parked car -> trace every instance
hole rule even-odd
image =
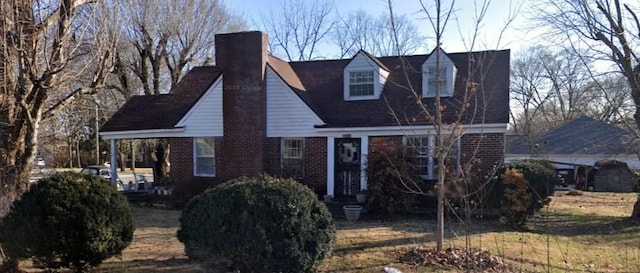
[[[36,166],[40,167],[44,167],[46,164],[43,158],[42,157],[38,157],[34,159],[34,161],[36,165]]]
[[[101,165],[90,165],[85,167],[79,172],[82,174],[96,175],[99,176],[104,179],[109,180],[111,179],[111,171],[110,167],[105,166]]]

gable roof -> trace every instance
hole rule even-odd
[[[172,129],[215,81],[221,74],[219,70],[215,67],[195,67],[186,74],[183,78],[173,89],[169,94],[151,95],[141,95],[130,98],[111,118],[100,130],[102,132],[136,130]]]
[[[315,106],[313,102],[297,74],[292,69],[289,63],[271,55],[268,55],[267,63],[276,73],[294,92],[315,114],[322,119],[321,114]]]
[[[267,56],[267,63],[309,108],[325,122],[324,127],[370,127],[408,125],[425,125],[432,124],[421,109],[417,106],[416,99],[409,87],[421,94],[422,79],[421,66],[430,55],[397,56],[376,58],[363,51],[365,55],[390,72],[379,100],[345,101],[343,97],[344,69],[351,59],[292,62],[286,62],[272,56]],[[489,92],[484,94],[477,92],[471,101],[473,105],[465,113],[462,122],[468,124],[496,123],[507,124],[509,117],[509,80],[510,54],[509,50],[453,53],[447,55],[458,69],[456,77],[454,95],[450,97],[442,98],[442,103],[445,107],[443,118],[446,123],[456,121],[456,111],[461,107],[468,79],[477,85],[477,89]],[[133,97],[101,128],[101,132],[149,130],[154,129],[172,129],[222,73],[217,67],[196,67],[187,73],[169,94]],[[427,107],[433,107],[435,98],[423,98],[421,103]],[[473,71],[473,75],[468,75],[469,71]]]
[[[354,56],[350,61],[354,59],[358,54],[362,53],[371,60],[379,67],[387,71],[391,71],[387,68],[385,64],[380,61],[379,59],[367,52],[361,49],[354,55]]]
[[[608,154],[628,154],[633,153],[630,148],[631,133],[615,126],[584,116],[582,116],[562,125],[545,132],[535,139],[531,141],[525,137],[512,137],[508,139],[507,148],[508,154]]]

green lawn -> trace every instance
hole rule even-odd
[[[533,219],[530,225],[531,232],[518,232],[510,230],[496,222],[484,222],[476,221],[468,225],[452,220],[448,221],[446,247],[464,248],[466,241],[471,247],[486,249],[504,261],[510,268],[503,272],[549,272],[588,272],[640,272],[640,223],[631,221],[627,217],[638,194],[587,193],[583,196],[569,196],[562,192],[557,192],[548,208],[543,209],[543,213]],[[434,236],[435,222],[431,220],[412,219],[392,222],[364,221],[356,222],[337,221],[338,242],[333,255],[320,267],[320,272],[383,272],[384,266],[392,266],[406,272],[459,272],[454,270],[419,267],[397,263],[399,256],[412,247],[422,246],[435,247]],[[205,272],[200,265],[190,263],[183,253],[183,245],[175,238],[180,212],[176,211],[136,207],[134,211],[136,229],[133,241],[120,258],[112,258],[92,272]]]

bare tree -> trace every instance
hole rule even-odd
[[[562,42],[566,42],[584,48],[590,58],[613,62],[616,66],[617,71],[626,78],[635,107],[634,119],[636,124],[635,128],[640,128],[640,87],[640,56],[638,52],[640,45],[640,21],[638,17],[639,7],[629,3],[623,4],[618,0],[597,0],[593,1],[581,0],[569,0],[553,1],[541,0],[538,10],[539,14],[538,19],[552,30],[551,33],[564,38]],[[634,208],[640,211],[640,197]],[[640,214],[637,210],[632,215]]]
[[[42,120],[53,116],[62,108],[84,94],[94,93],[104,85],[105,75],[110,71],[113,55],[113,47],[117,37],[107,35],[106,27],[114,21],[97,23],[95,16],[102,5],[92,4],[92,0],[63,0],[51,1],[18,0],[14,1],[1,1],[0,6],[0,31],[4,34],[0,43],[0,215],[5,214],[13,200],[19,197],[28,187],[28,180],[32,162],[38,147],[38,128]]]
[[[476,24],[472,28],[473,37],[469,41],[469,56],[468,63],[465,68],[464,77],[455,85],[462,84],[462,88],[456,88],[456,95],[450,98],[443,98],[446,80],[440,71],[446,66],[445,61],[440,53],[445,31],[451,22],[455,12],[455,1],[446,2],[438,0],[433,1],[420,1],[421,9],[424,13],[427,21],[431,27],[435,41],[435,48],[431,56],[435,59],[435,67],[423,72],[434,78],[435,92],[433,98],[424,98],[420,89],[410,84],[401,87],[406,89],[419,107],[421,115],[420,119],[427,121],[432,125],[435,132],[435,152],[434,156],[437,160],[436,194],[438,199],[436,241],[438,250],[442,250],[444,245],[445,211],[449,209],[448,200],[450,196],[459,196],[468,207],[469,197],[475,194],[483,187],[483,177],[473,177],[474,169],[481,149],[480,144],[482,136],[473,150],[464,155],[463,159],[452,163],[458,152],[457,143],[465,136],[465,123],[484,123],[486,119],[486,110],[490,108],[493,96],[497,95],[491,92],[496,88],[485,80],[493,63],[491,54],[480,52],[473,52],[480,25],[487,13],[490,1],[481,1],[473,19]],[[409,192],[417,194],[427,194],[415,179],[401,178],[402,182]],[[411,83],[408,79],[410,73],[416,73],[421,68],[415,68],[403,61],[401,65],[406,83]],[[407,123],[402,113],[392,112],[399,124]],[[392,3],[388,1],[392,29],[394,26]],[[508,28],[514,17],[510,17],[504,27]],[[400,40],[397,34],[394,38],[394,43],[398,44]],[[490,170],[486,170],[489,177],[493,176]],[[467,238],[467,247],[471,243]]]
[[[580,50],[580,63],[585,59],[603,61],[615,64],[615,70],[625,78],[635,106],[635,115],[636,125],[640,123],[640,57],[637,51],[640,46],[640,22],[637,17],[638,7],[627,4],[621,4],[619,0],[575,1],[544,1],[540,0],[539,16],[535,18],[543,23],[542,27],[547,27],[551,30],[549,34],[555,36],[561,44],[574,50]]]
[[[388,14],[382,14],[377,18],[368,14],[363,10],[357,10],[339,18],[330,35],[330,40],[339,48],[339,57],[342,58],[355,55],[358,51],[362,49],[375,56],[388,56],[400,54],[403,55],[414,54],[418,49],[426,47],[425,38],[417,35],[418,31],[416,25],[411,22],[409,18],[405,15],[398,16],[394,18],[394,25],[395,29],[391,28],[391,23]],[[398,43],[394,43],[394,36],[397,36]]]
[[[592,64],[587,63],[576,65],[576,60],[580,60],[580,56],[576,55],[575,51],[566,49],[555,52],[546,47],[539,46],[523,50],[519,58],[515,60],[512,69],[511,93],[513,103],[523,112],[511,113],[514,133],[533,137],[554,127],[583,115],[607,122],[614,122],[625,114],[625,98],[629,98],[622,91],[621,87],[614,77],[606,74],[598,75],[593,74]]]
[[[188,65],[208,63],[214,49],[214,35],[218,33],[238,31],[244,29],[244,21],[238,17],[230,13],[220,1],[197,0],[161,1],[126,0],[113,3],[115,9],[120,10],[121,22],[114,31],[119,32],[122,38],[117,58],[118,62],[117,71],[120,85],[112,85],[113,88],[120,89],[122,93],[133,92],[133,94],[140,94],[136,87],[140,85],[144,94],[158,94],[168,91],[180,80]],[[123,90],[128,87],[133,90]],[[132,86],[134,82],[140,84]]]
[[[334,9],[333,3],[328,0],[315,1],[293,0],[283,0],[282,5],[279,5],[278,11],[270,10],[270,13],[261,15],[264,19],[262,23],[266,32],[270,34],[270,40],[269,51],[277,55],[282,54],[288,61],[295,61],[310,60],[318,57],[318,47],[329,33],[335,24],[335,21],[332,16]]]
[[[165,0],[161,1],[127,0],[113,2],[114,9],[120,10],[122,22],[113,31],[119,33],[122,37],[117,56],[115,75],[117,79],[109,86],[117,90],[126,97],[142,93],[149,95],[165,93],[176,85],[190,65],[208,64],[215,48],[214,34],[244,30],[245,24],[243,20],[229,12],[220,1],[202,0]],[[157,140],[152,151],[152,158],[154,158],[154,180],[158,181],[167,175],[169,150],[167,140]]]

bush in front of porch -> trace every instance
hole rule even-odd
[[[417,198],[416,194],[411,192],[419,192],[421,187],[422,182],[418,180],[416,175],[417,167],[415,160],[404,148],[402,144],[393,139],[383,138],[373,138],[370,144],[370,151],[367,160],[367,176],[368,186],[366,207],[368,212],[382,218],[388,218],[408,213],[416,204]]]

